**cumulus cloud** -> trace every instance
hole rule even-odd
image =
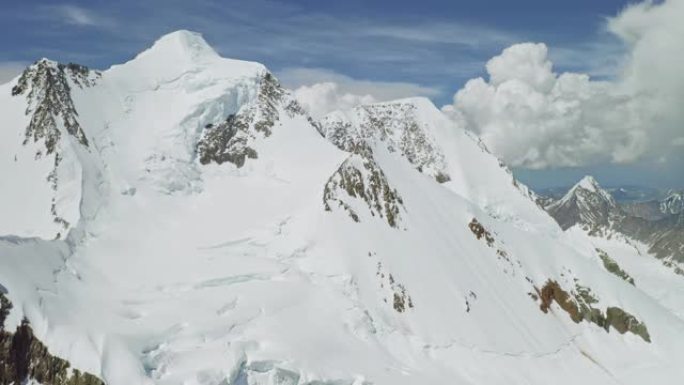
[[[436,89],[405,82],[386,82],[362,80],[352,78],[329,70],[312,68],[290,68],[279,72],[278,77],[285,86],[295,90],[295,95],[302,104],[315,118],[319,118],[334,110],[350,108],[360,104],[397,99],[412,96],[436,96],[441,92]]]
[[[548,57],[547,47],[543,44],[522,43],[509,47],[488,62],[486,66],[490,81],[480,78],[468,81],[464,87],[455,94],[453,107],[444,111],[452,115],[457,114],[466,122],[467,126],[477,132],[495,153],[514,166],[530,168],[543,168],[551,166],[577,166],[589,163],[612,162],[622,163],[636,160],[644,151],[644,134],[643,118],[639,111],[637,98],[633,95],[623,93],[610,83],[592,81],[587,75],[571,73],[556,74]]]
[[[372,103],[377,100],[371,95],[359,95],[341,92],[338,83],[326,82],[323,83],[317,83],[310,86],[301,86],[294,91],[295,96],[305,109],[310,113],[313,118],[318,119],[322,118],[326,114],[337,109],[346,110],[361,104]]]
[[[684,72],[681,68],[684,58],[684,25],[679,21],[684,15],[684,0],[671,0],[663,3],[646,2],[629,7],[608,22],[609,29],[625,42],[629,53],[622,64],[624,71],[617,79],[610,81],[594,81],[587,75],[575,73],[555,73],[545,44],[522,43],[511,46],[485,64],[489,79],[479,78],[470,80],[454,96],[454,104],[443,108],[446,113],[457,118],[478,134],[495,153],[513,166],[536,169],[549,167],[582,166],[603,163],[629,163],[645,159],[662,159],[675,154],[684,134],[684,110],[679,106],[684,98]]]

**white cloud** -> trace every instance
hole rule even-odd
[[[91,26],[96,24],[96,18],[86,10],[82,8],[74,6],[68,5],[63,5],[54,8],[64,17],[66,22],[76,25]]]
[[[399,82],[383,82],[354,79],[329,70],[305,68],[290,68],[279,72],[278,77],[285,87],[295,90],[295,95],[305,108],[315,117],[321,117],[327,113],[339,109],[348,109],[359,104],[390,100],[413,96],[435,96],[441,92],[437,89],[421,86],[413,83]]]
[[[684,96],[684,72],[681,65],[684,61],[684,25],[680,21],[684,16],[684,0],[670,0],[659,4],[648,2],[631,6],[609,21],[609,29],[627,44],[628,54],[621,65],[624,71],[618,79],[608,82],[591,80],[588,75],[573,73],[555,74],[545,45],[528,43],[511,46],[487,63],[488,80],[481,78],[471,80],[454,95],[454,104],[444,109],[446,113],[464,120],[468,127],[481,135],[488,147],[513,166],[532,168],[590,165],[600,163],[630,163],[638,160],[674,157],[677,145],[684,134],[684,110],[680,106]]]
[[[435,43],[452,44],[481,48],[485,46],[497,46],[514,42],[515,38],[511,32],[497,29],[482,25],[457,22],[446,23],[431,21],[429,22],[415,22],[407,25],[399,24],[376,24],[358,27],[351,32],[361,36],[370,37],[380,37],[411,42]]]
[[[304,85],[308,85],[325,82],[330,82],[337,83],[341,92],[362,95],[370,95],[379,100],[388,100],[405,97],[414,96],[426,96],[430,97],[439,95],[441,91],[435,88],[422,86],[414,83],[402,82],[388,82],[364,80],[355,79],[351,77],[329,70],[317,68],[288,68],[278,72],[278,77],[283,84],[289,88],[296,88]]]
[[[18,62],[0,62],[0,84],[4,84],[19,75],[23,71],[26,66],[26,64]]]
[[[88,27],[105,28],[113,26],[115,23],[113,19],[100,15],[91,10],[78,6],[66,4],[60,5],[52,5],[39,8],[35,17],[53,20],[63,24],[81,27]]]
[[[326,114],[336,109],[346,110],[361,104],[372,103],[377,100],[370,95],[358,95],[341,92],[338,83],[326,82],[324,83],[317,83],[310,86],[302,86],[294,90],[295,96],[307,111],[316,119],[320,119]]]

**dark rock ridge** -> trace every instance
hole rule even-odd
[[[378,216],[385,219],[391,227],[397,228],[401,219],[400,214],[403,209],[403,201],[396,189],[392,188],[383,172],[372,157],[367,157],[357,154],[351,154],[339,167],[326,183],[323,194],[323,202],[325,210],[331,212],[333,208],[338,207],[346,211],[355,222],[360,222],[360,218],[357,212],[352,208],[351,200],[362,200],[368,208],[372,216]]]
[[[28,321],[24,319],[13,334],[5,330],[4,322],[12,307],[12,303],[0,292],[0,385],[12,385],[34,383],[45,385],[102,385],[106,384],[94,375],[71,368],[69,362],[51,354],[43,343],[35,337]]]
[[[71,96],[71,84],[81,88],[93,86],[100,75],[96,72],[90,71],[87,67],[72,63],[64,64],[42,59],[27,68],[20,77],[17,83],[12,89],[13,96],[26,94],[28,105],[26,114],[32,116],[26,129],[24,145],[31,139],[35,142],[44,139],[47,155],[54,152],[62,134],[59,128],[60,121],[67,133],[73,136],[84,146],[88,146],[88,141],[84,132],[78,121],[78,115]]]
[[[258,159],[257,151],[253,147],[257,138],[265,138],[271,135],[274,127],[279,120],[279,106],[290,116],[305,114],[300,105],[284,91],[275,77],[267,72],[261,77],[258,94],[254,101],[243,107],[235,114],[229,115],[224,121],[206,125],[197,146],[198,158],[201,164],[208,164],[212,162],[219,164],[229,162],[241,168],[247,159]]]
[[[614,260],[603,250],[597,248],[596,250],[602,262],[605,269],[611,273],[615,275],[633,285],[635,285],[635,282],[633,278],[619,266],[619,264]]]

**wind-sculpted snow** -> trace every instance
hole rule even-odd
[[[684,354],[684,281],[654,259],[636,255],[644,247],[589,237],[572,227],[565,232],[535,203],[535,198],[474,136],[453,123],[426,99],[399,100],[339,113],[340,120],[313,121],[261,64],[221,58],[198,34],[180,30],[164,37],[131,61],[105,70],[91,87],[71,86],[71,96],[88,148],[71,135],[62,135],[54,154],[35,159],[42,142],[22,144],[30,117],[25,115],[27,97],[10,95],[18,79],[0,87],[0,106],[6,129],[0,131],[0,173],[12,182],[0,190],[0,284],[15,307],[5,318],[7,330],[15,330],[26,316],[34,335],[52,354],[112,385],[195,385],[481,384],[671,383],[684,376],[679,360]],[[541,288],[552,281],[571,296],[584,322],[575,322],[554,290],[541,311]],[[54,196],[56,212],[71,224],[57,240],[50,205]],[[61,156],[56,194],[47,178],[53,169],[55,153]],[[605,268],[595,249],[605,250],[621,269]],[[635,278],[636,286],[614,275],[617,270]]]

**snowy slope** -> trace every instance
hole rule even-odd
[[[49,224],[40,232],[29,228],[30,217],[16,210],[2,218],[3,236],[0,240],[0,283],[15,306],[7,321],[14,328],[25,315],[51,351],[112,384],[475,384],[670,383],[684,374],[678,359],[684,352],[681,304],[656,292],[632,285],[603,268],[595,246],[585,235],[562,231],[522,185],[473,136],[450,122],[427,99],[407,99],[337,112],[315,123],[263,65],[221,58],[195,33],[181,31],[165,36],[135,59],[102,72],[92,87],[71,87],[71,96],[88,146],[62,134],[60,152],[80,166],[71,180],[81,182],[68,197],[78,203],[68,231],[55,241]],[[21,144],[26,127],[25,98],[11,95],[12,83],[3,87],[2,116],[9,116],[4,132],[12,151],[32,153],[34,143]],[[3,209],[17,206],[21,196],[44,184],[49,165],[26,158],[12,170],[4,160],[1,176],[25,175],[27,181],[2,194]],[[46,190],[33,208],[49,222],[50,190]]]

